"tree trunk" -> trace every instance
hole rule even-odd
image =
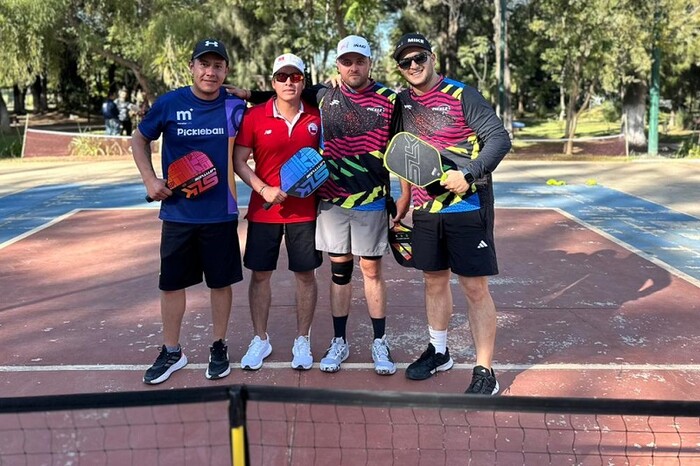
[[[443,0],[441,3],[447,7],[447,32],[445,40],[446,47],[443,49],[442,54],[445,55],[445,66],[442,72],[447,76],[457,78],[457,59],[456,54],[458,46],[459,18],[460,20],[461,7],[464,2],[463,0]]]
[[[4,134],[9,133],[11,129],[9,112],[1,92],[0,94],[0,134]]]
[[[510,102],[510,84],[511,76],[508,64],[509,62],[507,21],[505,21],[505,28],[502,27],[501,15],[506,13],[501,11],[502,0],[494,0],[494,9],[495,13],[492,21],[494,28],[494,38],[496,57],[496,72],[499,82],[497,113],[502,120],[507,131],[512,135],[512,125],[513,117]],[[501,84],[503,87],[503,97],[501,101]],[[504,45],[504,51],[501,50],[501,41]],[[501,76],[503,76],[503,82],[500,83]]]
[[[34,108],[35,113],[42,114],[48,111],[47,101],[46,97],[45,80],[38,74],[30,87],[31,93],[33,98],[33,102]]]
[[[506,19],[506,27],[504,32],[503,30],[503,39],[505,44],[504,57],[504,97],[505,107],[503,110],[503,121],[507,130],[512,136],[513,132],[512,126],[513,120],[513,113],[511,103],[511,97],[510,93],[511,85],[511,71],[509,65],[509,46],[508,23]]]
[[[559,88],[560,92],[559,97],[560,102],[559,103],[560,109],[559,118],[558,116],[559,121],[563,121],[566,117],[566,113],[565,88],[563,84],[561,84]],[[568,133],[568,129],[567,127],[567,131]]]
[[[575,132],[575,126],[577,122],[576,101],[579,95],[579,85],[577,80],[573,80],[572,86],[566,108],[566,123],[565,136],[567,140],[564,146],[563,154],[569,155],[573,155],[573,139]]]
[[[27,91],[26,87],[21,89],[16,83],[13,87],[13,91],[14,111],[15,115],[22,115],[26,114],[26,107],[25,103],[26,91]]]
[[[567,125],[568,131],[566,136],[567,140],[564,153],[567,155],[573,155],[573,142],[575,135],[578,120],[581,114],[587,107],[593,94],[593,85],[591,84],[587,90],[582,105],[576,110],[576,103],[580,94],[580,86],[576,80],[573,87],[572,93],[567,112]],[[576,71],[580,70],[580,66],[576,66]],[[576,98],[572,98],[575,93]]]
[[[345,14],[347,9],[341,7],[343,2],[340,0],[334,0],[333,4],[333,17],[339,37],[342,38],[346,37],[348,35],[348,31],[345,22]]]
[[[647,139],[645,133],[644,120],[645,122],[647,88],[646,83],[640,79],[639,81],[628,84],[624,93],[622,105],[622,110],[626,124],[623,128],[623,132],[626,136],[630,149],[640,152],[647,152]]]

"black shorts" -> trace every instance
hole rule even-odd
[[[164,221],[162,227],[160,252],[161,258],[159,288],[164,291],[173,291],[183,289],[202,282],[204,276],[208,288],[222,288],[242,280],[242,272],[239,241],[237,232],[238,220],[209,224],[195,224]]]
[[[498,274],[498,269],[493,230],[494,220],[494,207],[486,207],[481,209],[467,212],[442,214],[414,211],[413,216],[412,251],[416,269],[427,271],[437,271],[449,269],[455,274],[468,277],[488,276]]]
[[[256,271],[271,271],[276,269],[282,237],[284,236],[288,256],[289,270],[296,272],[306,272],[318,268],[322,262],[322,255],[315,247],[315,235],[316,221],[309,222],[291,223],[286,224],[272,223],[248,222],[247,239],[244,257],[244,264],[246,268]]]

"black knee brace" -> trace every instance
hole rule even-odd
[[[352,276],[354,265],[354,260],[343,262],[331,262],[332,282],[339,285],[345,285],[350,283]]]

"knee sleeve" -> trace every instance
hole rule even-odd
[[[331,262],[332,282],[339,285],[345,285],[350,283],[354,266],[354,260],[343,262]]]

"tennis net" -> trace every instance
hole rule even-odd
[[[308,389],[270,386],[225,386],[205,388],[83,395],[0,399],[0,464],[120,464],[179,465],[193,464],[274,465],[564,465],[700,464],[700,402],[678,401],[519,397],[515,396],[479,397],[465,395]]]

